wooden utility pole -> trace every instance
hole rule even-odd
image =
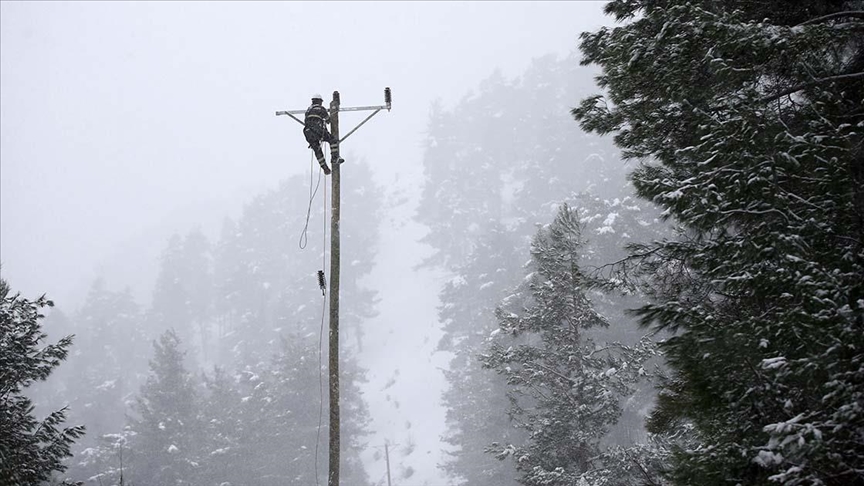
[[[328,486],[339,486],[340,460],[339,354],[339,312],[340,258],[340,184],[341,180],[339,138],[339,118],[340,96],[338,91],[334,91],[330,107],[330,118],[332,141],[330,145],[331,157],[331,251],[329,317],[329,415],[330,419],[329,430],[329,463]]]
[[[332,138],[330,145],[331,157],[331,248],[329,324],[329,443],[329,461],[328,486],[339,486],[340,476],[340,413],[339,398],[340,394],[339,375],[339,305],[340,265],[340,185],[341,181],[340,144],[382,109],[391,110],[391,92],[389,86],[384,90],[385,105],[342,108],[339,91],[333,91],[333,98],[330,104],[330,127]],[[340,138],[339,125],[339,111],[373,111],[371,114],[343,137]],[[288,115],[296,121],[305,126],[304,122],[298,119],[294,114],[303,114],[306,110],[290,110],[288,111],[277,111],[276,115]],[[389,458],[388,460],[388,484],[389,482]]]
[[[389,458],[389,450],[388,443],[385,439],[385,458],[387,470],[387,482],[388,486],[391,486],[390,463]]]

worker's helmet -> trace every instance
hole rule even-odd
[[[317,94],[313,94],[311,99],[312,99],[313,102],[317,101],[319,102],[323,102],[323,97],[319,94],[315,93]]]

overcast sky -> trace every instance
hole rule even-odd
[[[297,123],[274,115],[276,110],[306,108],[311,94],[319,91],[328,101],[333,90],[340,90],[343,106],[382,104],[384,86],[393,88],[393,111],[377,116],[343,146],[344,157],[370,161],[388,191],[419,196],[423,133],[432,101],[437,99],[450,108],[498,68],[508,79],[520,75],[533,58],[549,54],[567,55],[577,47],[579,33],[608,21],[601,14],[603,2],[175,2],[2,2],[0,6],[0,258],[2,277],[28,297],[44,293],[69,310],[77,308],[94,276],[107,276],[109,289],[138,283],[133,275],[155,276],[156,259],[170,233],[200,225],[211,234],[226,215],[236,216],[250,198],[285,178],[309,170],[309,152]],[[379,272],[399,271],[410,276],[413,231],[393,232],[403,241],[386,241],[402,258]],[[435,457],[414,479],[436,483]],[[360,122],[364,114],[343,114],[343,128]],[[430,455],[440,426],[441,414],[429,433]],[[398,318],[398,311],[383,309],[381,319]],[[427,301],[426,310],[434,315],[434,301]],[[410,329],[395,335],[411,339]],[[384,306],[388,301],[387,289],[381,289]]]

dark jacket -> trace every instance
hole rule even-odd
[[[303,132],[306,139],[310,146],[314,148],[322,141],[330,143],[331,139],[331,135],[328,131],[325,124],[330,122],[329,111],[320,104],[313,104],[306,110],[304,122],[304,128]]]
[[[323,128],[325,123],[329,123],[330,119],[328,110],[322,104],[313,104],[306,110],[304,122],[307,127],[318,127]]]

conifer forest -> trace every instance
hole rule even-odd
[[[304,2],[2,3],[2,215],[0,227],[0,486],[328,486],[328,335],[333,175],[341,174],[339,313],[339,485],[353,486],[864,486],[864,0],[611,0],[599,2]],[[314,92],[328,105],[337,89],[343,106],[379,105],[383,87],[392,85],[393,103],[341,142],[344,161],[331,176],[319,170],[299,125],[274,110],[306,109]],[[342,138],[367,115],[339,114]]]

